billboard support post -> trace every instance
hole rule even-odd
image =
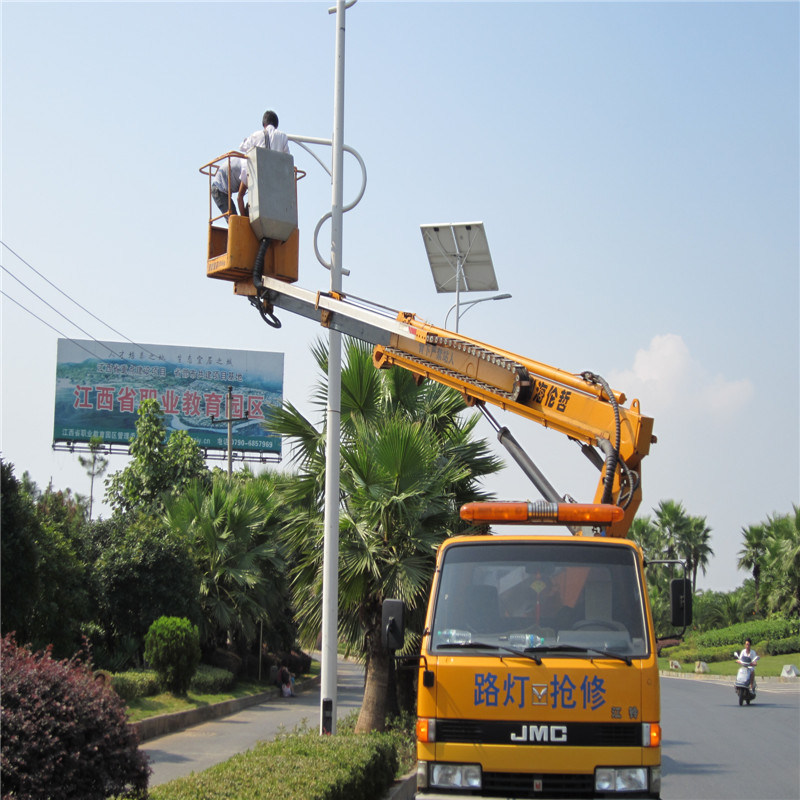
[[[216,421],[214,416],[211,417],[211,424],[218,422],[227,422],[227,470],[229,480],[232,476],[232,452],[233,422],[245,421],[250,418],[246,411],[245,416],[236,418],[232,417],[232,397],[233,387],[228,385],[227,392],[226,409],[227,417]]]

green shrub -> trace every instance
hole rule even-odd
[[[232,688],[236,682],[236,678],[234,674],[227,670],[202,664],[200,664],[191,682],[190,687],[192,691],[198,694],[218,694],[226,691]]]
[[[188,619],[175,617],[160,617],[150,627],[145,637],[145,660],[158,674],[160,682],[164,688],[176,695],[185,695],[200,662],[199,632],[197,626],[192,624]]]
[[[2,714],[2,768],[0,776],[3,798],[47,798],[51,800],[102,800],[114,794],[126,797],[145,797],[149,770],[146,754],[138,750],[137,734],[128,726],[124,702],[95,678],[90,668],[77,657],[63,661],[54,661],[49,650],[33,654],[28,647],[17,647],[13,634],[2,639],[2,688],[0,692],[0,710]]]
[[[796,653],[800,652],[800,636],[793,636],[768,642],[763,651],[768,655],[781,655],[791,653]]]
[[[112,687],[122,699],[128,702],[137,698],[154,695],[159,692],[159,679],[157,674],[154,670],[138,669],[112,674]]]
[[[153,788],[150,795],[151,800],[259,800],[372,800],[383,795],[393,780],[397,764],[396,753],[389,739],[381,734],[321,736],[316,731],[306,731],[259,744],[249,752],[238,755],[205,771]]]

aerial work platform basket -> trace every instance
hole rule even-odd
[[[207,276],[234,282],[236,294],[255,295],[257,290],[253,284],[253,268],[262,238],[270,239],[264,262],[263,275],[294,283],[298,279],[299,231],[297,227],[297,181],[306,175],[304,171],[295,169],[292,155],[262,148],[253,148],[247,156],[237,151],[228,152],[201,167],[199,172],[209,176],[209,219]],[[212,182],[218,171],[236,169],[238,159],[247,159],[249,206],[249,216],[241,216],[235,212],[236,198],[231,196],[231,180],[227,180],[229,212],[215,214],[216,209],[211,194]],[[219,224],[227,219],[227,226]]]

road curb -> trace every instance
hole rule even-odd
[[[416,790],[417,769],[415,769],[395,781],[392,786],[388,789],[382,800],[413,800]]]
[[[661,677],[704,681],[722,683],[730,683],[732,686],[736,676],[715,675],[690,672],[682,672],[667,670],[661,670],[659,673]],[[778,676],[766,676],[757,675],[757,680],[759,684],[784,684],[796,686],[800,689],[800,678],[789,678]]]
[[[137,733],[139,742],[143,742],[192,727],[207,721],[230,715],[249,707],[279,697],[280,693],[278,687],[271,687],[263,692],[229,700],[190,710],[154,716],[129,724]],[[319,676],[296,682],[296,689],[301,690],[319,685]]]

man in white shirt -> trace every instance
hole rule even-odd
[[[279,122],[277,114],[271,110],[267,110],[264,114],[262,120],[262,130],[257,131],[243,140],[239,147],[239,151],[246,154],[255,147],[264,147],[286,153],[290,153],[287,135],[278,129]],[[239,186],[237,200],[240,212],[243,216],[247,214],[244,198],[247,188],[247,172],[245,168],[242,172],[241,180]]]
[[[277,114],[273,110],[269,110],[264,113],[262,120],[262,130],[257,131],[244,139],[239,148],[240,151],[246,154],[249,150],[256,146],[265,147],[283,152],[289,153],[288,140],[287,135],[278,129],[279,122]]]

